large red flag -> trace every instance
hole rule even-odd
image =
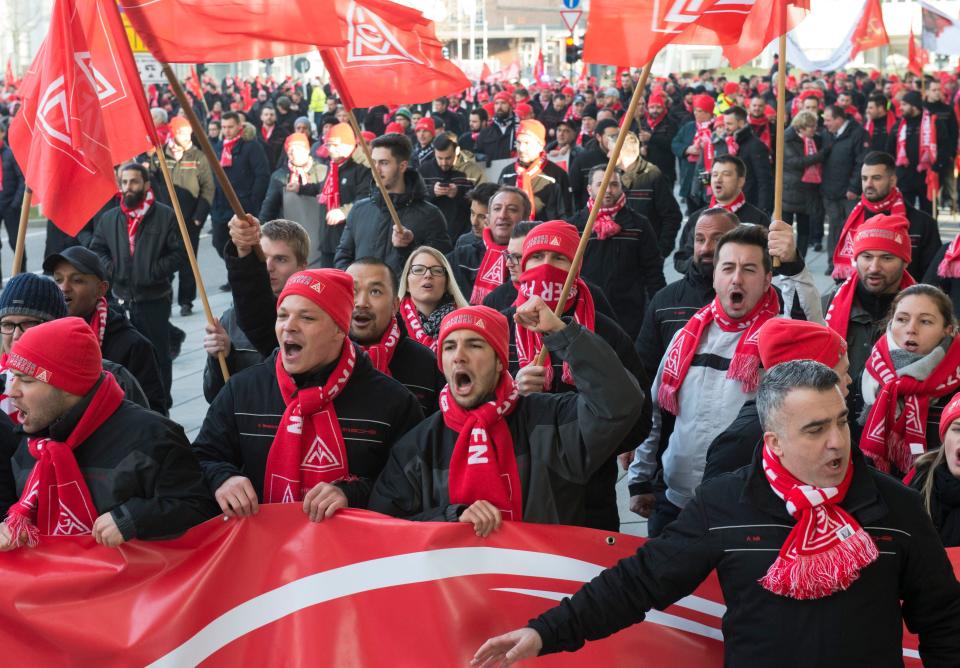
[[[338,7],[347,27],[347,46],[320,50],[333,84],[350,108],[372,106],[385,103],[401,104],[433,99],[470,87],[470,82],[459,68],[443,56],[443,45],[436,37],[434,23],[424,17],[420,11],[385,0],[339,0]]]
[[[860,52],[890,43],[884,24],[880,0],[866,0],[863,12],[852,37],[853,47],[850,57],[851,61]]]
[[[929,62],[929,54],[922,48],[918,48],[915,43],[914,33],[911,26],[908,43],[908,71],[920,77],[923,77],[923,66]]]
[[[741,18],[742,27],[738,40],[723,45],[723,52],[731,68],[739,68],[757,56],[774,40],[796,27],[806,16],[810,8],[810,0],[751,0],[749,9]]]
[[[76,0],[55,0],[49,31],[22,83],[23,107],[10,126],[10,145],[36,202],[42,204],[44,214],[71,236],[75,235],[110,197],[117,192],[108,136],[98,95],[99,85],[87,59],[90,49],[85,36]]]
[[[119,5],[155,57],[164,62],[194,63],[199,62],[233,62],[296,54],[306,52],[317,46],[328,47],[343,45],[345,41],[342,22],[337,20],[335,0],[268,2],[254,0],[119,0]]]

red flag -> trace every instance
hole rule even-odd
[[[4,83],[6,88],[14,88],[18,86],[18,83],[13,70],[12,61],[9,57],[6,64],[5,78]]]
[[[189,74],[186,83],[189,89],[197,100],[201,99],[203,95],[199,77],[197,73],[196,67],[195,65],[190,67]]]
[[[436,37],[434,23],[423,16],[420,11],[385,0],[339,0],[338,7],[347,26],[347,46],[333,49],[319,49],[332,82],[349,108],[374,106],[381,103],[401,104],[433,99],[469,87],[469,81],[459,68],[443,56],[443,45]]]
[[[185,63],[208,62],[235,62],[303,53],[315,47],[331,47],[345,44],[343,24],[337,20],[335,0],[311,0],[304,2],[268,2],[247,0],[119,0],[120,6],[141,38],[160,61]]]
[[[538,57],[534,65],[533,72],[533,79],[538,85],[545,74],[544,59],[543,55],[542,50],[538,53]]]
[[[851,61],[859,52],[890,43],[884,24],[880,0],[866,0],[863,12],[852,37],[853,49],[850,56]]]
[[[741,17],[742,28],[737,41],[723,45],[723,52],[731,68],[739,68],[758,56],[771,42],[793,29],[806,17],[810,7],[810,0],[751,0],[749,11]]]
[[[43,212],[69,235],[74,236],[117,190],[103,113],[98,98],[98,84],[84,56],[89,53],[76,0],[55,0],[49,31],[22,83],[23,108],[11,124],[9,136],[11,148],[24,174],[27,186],[32,189],[34,201],[43,205]]]
[[[485,62],[484,62],[481,70],[480,79],[481,82],[487,82],[491,78],[492,74],[489,65]]]
[[[923,66],[929,62],[929,56],[925,49],[917,47],[915,43],[914,34],[911,26],[908,43],[908,71],[915,74],[919,77],[923,77]]]

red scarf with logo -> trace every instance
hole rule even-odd
[[[727,378],[740,381],[744,393],[756,392],[760,379],[760,360],[757,338],[761,325],[779,314],[779,300],[775,289],[772,285],[748,314],[738,319],[730,318],[724,311],[718,297],[698,311],[687,323],[675,338],[667,351],[658,396],[658,405],[675,416],[679,414],[679,401],[678,394],[702,338],[713,321],[724,332],[742,332],[727,373]]]
[[[429,348],[436,353],[438,343],[436,339],[428,335],[423,328],[420,316],[412,297],[408,294],[401,300],[399,311],[406,325],[407,333],[415,338],[417,342]]]
[[[242,138],[239,134],[232,139],[224,139],[220,159],[220,163],[222,167],[231,167],[233,163],[233,158],[232,153],[235,146]]]
[[[709,208],[720,207],[732,213],[736,213],[746,202],[744,193],[741,191],[732,201],[726,204],[722,204],[718,202],[715,196],[711,195],[711,198]]]
[[[517,187],[524,191],[527,195],[531,204],[530,220],[536,220],[536,209],[533,182],[536,177],[541,174],[548,160],[546,154],[542,152],[539,158],[533,161],[529,166],[523,167],[518,160],[515,164],[515,172],[517,176]]]
[[[842,337],[846,339],[850,315],[856,290],[856,286],[859,278],[855,271],[840,287],[835,294],[825,316],[825,324],[835,331]],[[898,290],[899,291],[915,284],[915,281],[908,272],[904,270]]]
[[[924,380],[898,375],[890,354],[890,336],[889,331],[876,342],[864,370],[880,383],[880,390],[866,420],[860,444],[862,452],[872,460],[877,469],[889,473],[892,464],[903,473],[912,469],[915,458],[926,452],[926,429],[930,400],[951,394],[960,387],[960,339],[955,338],[937,368]],[[900,416],[896,414],[901,400],[903,406]]]
[[[930,170],[937,158],[937,139],[935,118],[928,110],[924,109],[921,117],[919,135],[919,151],[916,171],[920,172]],[[905,116],[901,120],[897,135],[896,150],[896,166],[909,166],[909,161],[906,148],[907,130],[907,120]]]
[[[479,267],[474,283],[469,302],[472,306],[482,304],[483,299],[495,289],[504,283],[507,275],[506,262],[503,253],[507,250],[507,245],[499,245],[495,243],[490,229],[485,227],[482,231],[482,236],[486,250]]]
[[[880,556],[872,539],[851,514],[840,506],[849,488],[853,473],[853,464],[849,462],[842,482],[837,487],[821,488],[806,484],[794,477],[768,448],[764,446],[762,464],[765,475],[774,493],[785,501],[787,511],[797,521],[781,548],[777,558],[760,582],[765,589],[779,595],[800,600],[819,599],[848,588],[859,576],[861,569],[875,561]]]
[[[853,244],[856,233],[865,220],[879,214],[896,215],[906,217],[907,211],[901,192],[897,188],[893,188],[887,196],[878,202],[869,202],[863,194],[848,217],[841,231],[833,256],[834,269],[832,274],[833,278],[846,278],[856,273],[854,265]]]
[[[739,149],[739,145],[734,134],[726,134],[723,138],[726,145],[728,154],[734,156],[738,154]]]
[[[369,356],[374,367],[379,371],[387,375],[392,377],[389,367],[400,339],[400,329],[396,318],[391,318],[391,325],[387,327],[381,339],[378,343],[363,347],[362,348]]]
[[[814,163],[805,168],[801,178],[801,182],[806,183],[818,184],[822,182],[822,163]],[[812,156],[817,154],[817,148],[815,140],[806,136],[802,136],[805,156]]]
[[[340,182],[339,174],[340,168],[349,158],[339,161],[335,161],[331,160],[328,166],[328,170],[321,193],[318,199],[321,204],[325,204],[328,210],[339,209],[341,205]]]
[[[93,331],[99,342],[102,348],[108,315],[108,306],[107,301],[104,297],[100,297],[97,301],[88,323]]]
[[[307,161],[304,166],[298,166],[289,161],[287,165],[289,174],[288,179],[288,184],[297,183],[301,185],[308,183],[310,179],[310,175],[313,165],[313,157],[308,155]]]
[[[894,114],[889,112],[884,115],[887,135],[891,133],[896,122],[896,118]],[[865,129],[869,137],[873,138],[875,124],[873,118],[869,118],[865,125]]]
[[[556,310],[568,271],[547,264],[523,271],[519,278],[518,295],[513,306],[520,306],[533,296],[540,296],[551,310]],[[574,320],[590,331],[595,331],[596,314],[592,295],[582,278],[578,277],[570,292],[566,307],[574,306]],[[543,346],[543,336],[519,325],[515,325],[515,337],[519,366],[524,367],[534,362]],[[553,385],[553,371],[549,353],[544,356],[545,378],[545,387],[548,391]],[[562,368],[562,381],[569,385],[575,385],[574,379],[567,363],[565,361]]]
[[[769,151],[772,151],[770,124],[769,120],[765,115],[755,119],[752,115],[748,115],[748,121],[755,135],[765,144]]]
[[[712,169],[712,165],[714,157],[714,149],[712,139],[713,129],[713,121],[709,120],[696,124],[696,133],[693,140],[692,145],[700,147],[700,154],[703,158],[704,170],[708,172]],[[688,161],[693,162],[698,162],[698,156],[694,155],[688,155]]]
[[[353,372],[357,355],[350,341],[346,340],[339,360],[324,386],[298,389],[294,380],[284,368],[280,353],[276,359],[276,373],[278,385],[286,407],[267,457],[263,495],[265,503],[301,502],[307,492],[321,482],[331,483],[349,477],[346,447],[341,431],[333,401],[343,391]]]
[[[155,197],[152,190],[148,188],[143,201],[136,209],[130,209],[126,207],[123,196],[120,200],[120,208],[127,218],[127,226],[130,256],[134,255],[136,236],[140,225],[143,219],[155,201]]]
[[[40,536],[57,535],[89,535],[98,515],[87,485],[77,463],[74,450],[101,426],[120,407],[125,394],[111,373],[105,373],[82,416],[68,437],[62,442],[46,438],[28,438],[29,453],[37,460],[27,479],[20,500],[10,507],[5,522],[15,540],[24,532],[27,537],[27,546],[36,546]]]
[[[449,465],[448,490],[450,503],[468,505],[480,500],[486,500],[499,509],[504,519],[522,521],[522,493],[512,436],[505,419],[515,409],[519,396],[516,383],[504,369],[495,390],[495,399],[469,410],[458,405],[451,396],[448,385],[441,390],[439,404],[445,426],[458,434]]]
[[[938,275],[942,278],[960,278],[960,234],[958,234],[950,244],[946,251],[943,259],[938,266]]]
[[[600,207],[594,226],[593,230],[599,240],[603,240],[616,235],[622,230],[622,226],[615,222],[615,218],[625,205],[626,201],[626,194],[622,192],[616,203],[609,207]],[[587,203],[587,209],[592,211],[595,201],[591,196]]]

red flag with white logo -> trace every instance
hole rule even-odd
[[[741,16],[739,20],[741,27],[738,40],[723,45],[723,53],[729,62],[730,68],[739,68],[760,55],[771,42],[795,28],[808,14],[810,7],[810,0],[753,0],[741,4],[748,5],[747,10]]]
[[[110,197],[117,192],[107,129],[98,94],[99,85],[90,65],[90,52],[76,0],[56,0],[52,11],[49,32],[22,82],[21,91],[23,107],[11,124],[9,135],[10,146],[24,174],[27,186],[33,191],[33,201],[42,205],[44,214],[71,236],[75,235]]]
[[[922,48],[918,48],[915,43],[914,34],[911,27],[909,35],[908,46],[908,71],[919,77],[923,77],[923,68],[925,64],[929,63],[929,56],[926,50]]]
[[[866,0],[862,14],[852,37],[853,47],[850,57],[851,61],[859,52],[890,43],[885,28],[880,0]]]
[[[334,0],[319,0],[276,2],[246,0],[119,0],[119,4],[140,37],[159,61],[171,63],[234,62],[305,53],[316,47],[340,46],[345,42],[342,23],[337,20]]]
[[[436,36],[434,23],[424,17],[420,11],[385,0],[338,0],[338,11],[346,23],[347,45],[339,48],[319,50],[333,82],[349,108],[374,106],[378,104],[401,104],[433,99],[470,87],[470,82],[459,68],[443,56],[443,45]]]

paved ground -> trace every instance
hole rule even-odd
[[[206,321],[198,299],[194,304],[195,310],[191,316],[181,317],[176,306],[171,321],[188,334],[181,354],[173,363],[172,417],[182,425],[191,439],[196,435],[208,407],[202,392],[202,375],[207,356],[202,347],[203,328]],[[208,234],[203,234],[198,254],[201,270],[214,314],[218,315],[231,304],[231,295],[227,292],[219,292],[218,287],[227,281],[223,263],[213,250]],[[640,535],[646,535],[646,521],[628,510],[628,496],[625,483],[621,480],[618,490],[623,532]],[[27,236],[27,249],[28,269],[32,271],[39,270],[39,262],[42,255],[45,233],[42,224],[38,221],[31,223]],[[825,252],[815,253],[811,249],[806,258],[821,292],[828,290],[832,281],[824,274],[827,260]],[[960,229],[960,219],[950,218],[941,221],[941,232],[944,239],[952,239]],[[12,251],[5,245],[0,252],[0,264],[6,277],[12,264]],[[680,277],[672,268],[672,261],[665,264],[668,283]]]

